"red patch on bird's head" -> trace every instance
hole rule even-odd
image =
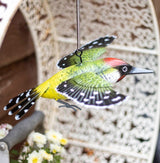
[[[122,60],[115,58],[104,58],[104,62],[110,66],[113,67],[117,67],[118,66],[128,64]]]

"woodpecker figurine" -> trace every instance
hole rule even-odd
[[[151,70],[139,68],[134,67],[124,61],[120,59],[114,58],[106,58],[97,60],[106,50],[106,46],[110,44],[117,37],[113,36],[105,36],[88,43],[77,50],[61,59],[58,63],[58,67],[63,69],[57,73],[47,80],[35,88],[27,90],[26,92],[20,94],[12,99],[10,99],[8,104],[4,107],[4,111],[10,109],[7,115],[11,115],[16,112],[15,119],[18,120],[29,110],[32,105],[34,105],[36,100],[41,97],[47,98],[54,99],[63,104],[67,107],[71,107],[73,109],[81,109],[77,106],[83,106],[88,107],[101,109],[104,108],[111,108],[113,105],[121,103],[122,101],[126,99],[126,96],[117,92],[112,89],[112,84],[118,82],[123,79],[126,75],[131,74],[140,74],[153,73],[153,71]],[[68,99],[73,100],[78,105],[71,105],[65,101]]]

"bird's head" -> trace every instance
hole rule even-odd
[[[114,71],[116,75],[114,76],[117,76],[117,80],[115,77],[116,82],[120,81],[121,80],[127,75],[137,74],[141,74],[154,73],[154,71],[152,70],[147,69],[139,68],[134,67],[124,61],[120,59],[114,58],[105,58],[104,60],[107,65],[111,67],[111,70],[113,67],[113,73]]]

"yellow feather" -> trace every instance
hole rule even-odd
[[[56,91],[57,86],[63,82],[63,81],[68,80],[68,79],[73,77],[74,76],[74,72],[76,72],[78,70],[78,66],[77,69],[75,65],[74,65],[72,66],[71,66],[67,68],[63,69],[44,82],[35,88],[35,91],[40,94],[40,97],[55,99],[55,100],[62,99],[66,99],[66,97],[60,94]],[[72,71],[72,76],[70,72]],[[73,70],[74,68],[74,71]]]

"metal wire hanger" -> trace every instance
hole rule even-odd
[[[80,59],[81,64],[82,62],[82,56],[81,58],[82,54],[82,51],[78,48],[80,48],[80,0],[76,0],[76,16],[77,30],[77,49],[75,53],[76,53],[76,54]]]

